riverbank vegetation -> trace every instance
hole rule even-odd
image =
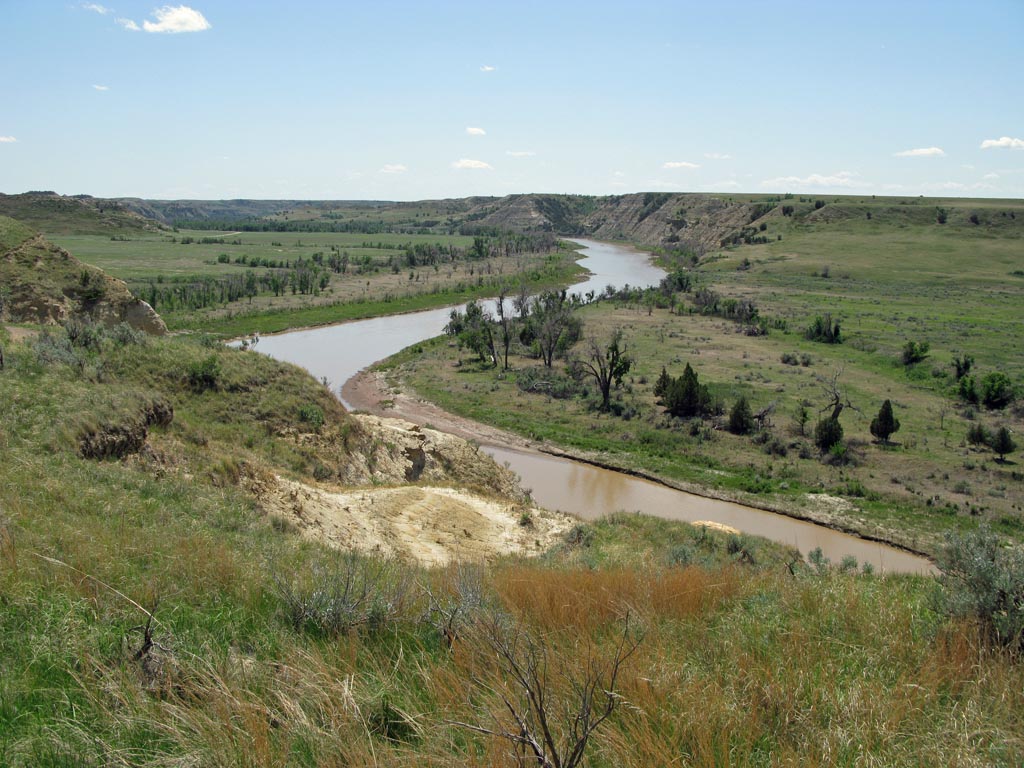
[[[958,565],[991,562],[1002,575],[1016,573],[990,538],[958,545],[945,590],[928,577],[875,575],[848,563],[804,565],[786,549],[755,538],[628,514],[578,526],[542,557],[432,569],[338,551],[300,537],[286,520],[264,515],[240,479],[254,463],[312,483],[324,468],[336,474],[359,448],[357,429],[324,387],[295,367],[197,338],[147,339],[129,331],[75,331],[14,338],[0,329],[7,360],[0,381],[0,763],[13,766],[155,765],[517,765],[541,752],[549,765],[848,765],[869,758],[876,765],[981,763],[1018,766],[1024,756],[1024,667],[1013,655],[1013,626],[989,623],[1003,608],[957,582]]]
[[[1024,285],[1011,269],[1022,236],[1013,210],[943,224],[905,204],[906,216],[889,202],[839,200],[815,207],[815,200],[792,200],[788,214],[767,203],[761,213],[767,240],[720,249],[690,249],[680,244],[657,250],[670,275],[658,289],[611,292],[577,311],[581,338],[606,339],[617,333],[633,364],[607,407],[592,380],[579,376],[574,358],[589,354],[586,343],[568,350],[550,372],[535,343],[521,339],[508,372],[472,360],[444,340],[419,345],[388,362],[396,386],[407,386],[449,410],[617,465],[825,521],[925,551],[934,551],[945,530],[967,530],[984,520],[1017,540],[1024,539],[1023,472],[994,440],[1001,429],[1010,440],[1024,429],[1024,358],[1019,345],[1006,343],[1024,334],[1018,308],[1024,301]],[[730,413],[743,399],[752,417],[730,431]],[[843,505],[821,505],[816,496],[843,496]],[[887,402],[886,423],[870,428]]]

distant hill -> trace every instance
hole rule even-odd
[[[0,215],[15,219],[47,235],[112,235],[156,231],[164,227],[158,222],[127,209],[112,201],[86,196],[65,196],[50,192],[28,192],[22,194],[10,195],[0,194]]]
[[[166,327],[159,315],[147,304],[131,294],[125,283],[77,260],[67,251],[49,242],[31,228],[10,218],[0,216],[0,320],[53,324],[75,317],[87,317],[107,326],[125,322],[137,329],[159,335],[166,333]]]

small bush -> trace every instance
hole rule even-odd
[[[815,443],[822,453],[828,453],[836,446],[841,444],[844,434],[843,428],[837,419],[827,417],[819,421],[815,429]]]
[[[812,341],[830,344],[838,344],[842,342],[842,338],[840,324],[838,320],[833,322],[830,314],[826,313],[825,315],[816,317],[814,321],[805,331],[805,338]]]
[[[751,409],[746,398],[741,396],[736,402],[730,413],[728,428],[730,432],[736,435],[745,435],[750,434],[753,430],[755,425]]]
[[[901,355],[902,363],[906,366],[912,365],[921,362],[927,358],[930,347],[929,342],[920,342],[908,340],[903,347]]]
[[[941,609],[952,617],[973,619],[979,623],[987,640],[994,645],[1009,648],[1017,652],[1024,650],[1024,555],[1018,550],[1001,547],[997,534],[983,524],[976,531],[966,534],[951,534],[936,561],[941,573],[939,580],[942,589],[939,599]]]
[[[188,366],[186,374],[187,381],[190,388],[197,392],[215,389],[218,387],[221,371],[220,363],[216,355],[211,355],[202,361],[194,362]]]
[[[307,424],[315,431],[319,432],[323,425],[325,420],[324,414],[321,408],[314,404],[305,404],[299,408],[299,418],[300,422]]]
[[[981,382],[981,401],[988,409],[1000,409],[1005,407],[1013,401],[1015,396],[1014,388],[1011,381],[1007,375],[1001,372],[994,371],[985,375]]]

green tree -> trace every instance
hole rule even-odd
[[[521,335],[522,343],[534,345],[546,367],[551,367],[553,360],[556,356],[562,355],[578,341],[582,332],[582,321],[573,313],[573,303],[569,300],[566,290],[544,292],[531,304],[527,323]]]
[[[457,338],[460,347],[467,348],[477,353],[481,362],[489,361],[496,367],[498,363],[496,346],[492,327],[493,323],[491,316],[476,300],[472,300],[466,304],[464,313],[454,308],[450,315],[450,320],[445,329],[446,334]]]
[[[921,362],[927,358],[930,347],[929,342],[920,342],[908,340],[905,344],[902,350],[902,363],[907,366]]]
[[[589,339],[587,357],[576,360],[575,365],[587,375],[593,377],[598,385],[602,397],[601,410],[607,412],[610,402],[610,393],[612,386],[620,386],[622,378],[631,368],[633,361],[626,351],[622,330],[616,329],[607,345],[602,345],[593,339]]]
[[[890,400],[886,399],[882,405],[877,415],[872,421],[870,425],[871,434],[884,443],[888,443],[890,435],[900,430],[900,424],[899,420],[895,418]]]
[[[667,389],[664,399],[664,404],[671,415],[683,418],[690,418],[704,414],[710,405],[711,399],[707,387],[699,383],[698,376],[688,362],[681,376],[673,380]]]
[[[820,451],[823,453],[830,451],[834,446],[841,444],[844,434],[843,428],[837,418],[827,417],[820,420],[815,429],[815,442]]]
[[[749,404],[746,398],[741,396],[734,405],[730,413],[729,422],[729,431],[734,434],[739,435],[745,435],[750,434],[753,430],[755,425],[753,415]]]
[[[994,371],[985,375],[981,382],[981,401],[987,408],[994,409],[1004,408],[1012,402],[1015,395],[1012,383],[1008,376],[1002,372]]]
[[[999,454],[999,461],[1005,461],[1005,455],[1015,451],[1017,447],[1007,427],[1003,426],[992,436],[989,446],[993,451]]]

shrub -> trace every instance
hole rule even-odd
[[[325,421],[324,414],[321,408],[314,404],[307,404],[300,407],[299,412],[299,421],[308,424],[316,431],[319,432]]]
[[[966,437],[967,441],[971,444],[977,446],[981,445],[988,446],[991,437],[989,432],[983,424],[979,423],[973,423],[968,429]]]
[[[966,402],[975,405],[979,403],[979,397],[974,376],[970,375],[965,375],[959,379],[958,390],[959,397]]]
[[[833,323],[830,313],[826,313],[825,315],[816,317],[814,321],[805,331],[805,337],[809,340],[822,343],[835,344],[841,343],[842,339],[840,325],[838,320]]]
[[[886,399],[880,409],[879,413],[872,421],[870,425],[870,430],[872,435],[882,442],[888,443],[890,435],[896,432],[900,429],[900,421],[894,417],[890,399]]]
[[[794,353],[786,352],[781,355],[781,363],[788,365],[795,366],[799,365],[799,360],[798,356]]]
[[[750,406],[746,398],[741,396],[736,402],[730,413],[728,430],[737,435],[746,435],[753,431],[754,427],[754,421]]]
[[[822,453],[830,452],[836,446],[841,444],[844,434],[843,429],[838,420],[831,417],[827,417],[819,421],[815,429],[815,443]]]
[[[1005,460],[1005,455],[1014,452],[1017,447],[1007,427],[1003,426],[992,436],[988,446],[999,455],[1000,462]]]
[[[983,524],[976,531],[962,535],[955,533],[949,535],[945,545],[936,559],[941,573],[939,580],[941,587],[940,606],[943,611],[956,618],[969,618],[978,622],[986,638],[990,643],[1017,651],[1024,649],[1024,555],[1018,550],[1003,548],[994,532]]]
[[[920,342],[908,340],[903,347],[901,356],[903,364],[907,366],[921,362],[927,358],[930,347],[929,342]]]
[[[952,364],[955,369],[957,382],[969,373],[974,363],[974,358],[966,354],[954,356]]]
[[[1012,383],[1007,375],[1001,372],[994,371],[985,375],[981,382],[981,401],[987,408],[994,409],[1003,408],[1012,402],[1015,395]]]
[[[220,363],[216,355],[211,355],[202,361],[194,362],[189,365],[186,373],[186,377],[189,385],[194,391],[199,392],[217,388],[221,374],[221,368]]]

